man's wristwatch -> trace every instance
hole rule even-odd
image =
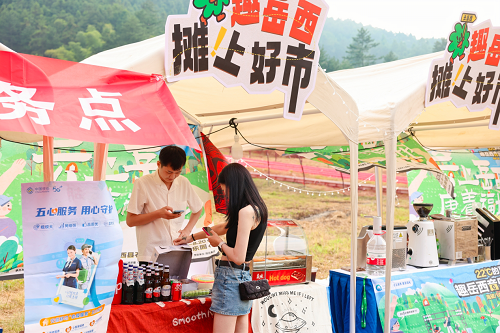
[[[222,246],[224,244],[228,245],[227,244],[227,243],[223,241],[221,241],[218,245],[218,247],[219,251],[223,253]]]

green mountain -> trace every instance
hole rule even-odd
[[[150,38],[163,33],[167,16],[171,14],[187,13],[188,4],[187,0],[35,0],[0,0],[0,42],[18,52],[76,61],[80,61],[93,54],[109,49]]]
[[[98,52],[150,38],[164,33],[164,28],[167,16],[173,14],[187,14],[189,0],[0,0],[0,42],[18,52],[75,61],[80,61]],[[432,52],[436,39],[417,39],[411,35],[390,32],[368,26],[366,28],[377,46],[368,52],[377,57],[377,62],[390,61]],[[332,70],[353,67],[347,62],[341,63],[348,45],[352,42],[362,24],[349,20],[335,20],[328,17],[319,43],[325,51],[320,61],[323,67]]]
[[[328,55],[340,60],[346,55],[345,51],[356,35],[358,30],[362,27],[368,30],[373,40],[380,44],[369,51],[378,58],[384,57],[392,51],[398,59],[402,59],[434,52],[434,44],[442,40],[433,38],[428,39],[424,38],[418,39],[414,36],[401,33],[395,33],[370,26],[364,26],[351,20],[344,20],[329,18],[326,21],[320,41],[320,46],[327,51]],[[383,62],[383,59],[379,59],[378,63]],[[445,46],[441,47],[444,51]]]

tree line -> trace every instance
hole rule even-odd
[[[163,34],[167,16],[174,14],[187,14],[189,0],[0,0],[0,42],[17,52],[74,61],[80,61],[99,52],[143,40]],[[382,62],[394,61],[400,58],[418,55],[445,49],[446,40],[423,39],[417,40],[412,35],[394,34],[381,29],[366,27],[349,20],[335,20],[328,18],[320,41],[321,49],[320,65],[328,72],[344,69],[360,67]],[[377,37],[377,42],[372,38],[370,31]],[[348,38],[353,35],[350,45]],[[384,50],[389,51],[381,55]]]
[[[324,46],[320,46],[320,58],[319,62],[321,67],[328,72],[346,69],[362,67],[372,65],[381,62],[389,62],[397,60],[399,59],[392,50],[383,56],[377,57],[372,53],[372,49],[379,45],[379,43],[375,42],[368,30],[362,27],[357,30],[357,34],[352,38],[352,42],[348,45],[345,52],[346,54],[341,60],[333,56],[331,56]],[[432,52],[436,52],[444,50],[446,48],[447,42],[445,38],[435,40]]]
[[[74,61],[80,61],[98,52],[147,39],[164,33],[164,26],[168,15],[186,13],[189,2],[184,0],[39,0],[0,0],[0,42],[17,52],[38,55]]]

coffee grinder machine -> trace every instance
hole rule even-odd
[[[408,265],[419,267],[437,267],[439,264],[439,260],[437,251],[435,231],[433,221],[428,219],[428,216],[433,207],[433,204],[417,203],[413,204],[413,206],[420,218],[416,221],[411,221],[407,223],[407,227],[409,239],[408,248]]]

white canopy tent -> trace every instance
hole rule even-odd
[[[251,143],[269,147],[283,147],[345,145],[348,139],[351,149],[351,166],[356,166],[358,142],[385,140],[387,159],[387,232],[391,233],[393,228],[396,163],[395,153],[397,135],[411,126],[424,146],[458,148],[495,147],[500,137],[500,133],[487,129],[490,110],[472,113],[463,108],[457,109],[449,102],[440,104],[424,109],[424,95],[430,64],[433,58],[442,57],[442,53],[436,53],[383,64],[331,73],[326,75],[320,70],[314,91],[308,99],[302,118],[299,122],[283,119],[283,94],[277,91],[267,95],[248,95],[241,87],[225,88],[213,78],[192,79],[169,84],[169,88],[188,121],[201,126],[205,132],[213,132],[227,125],[230,118],[237,118],[240,130]],[[83,63],[164,75],[164,36],[159,36],[148,40],[103,52],[86,59]],[[231,146],[233,134],[229,129],[211,134],[210,140],[218,147]],[[357,214],[352,214],[352,242],[351,269],[356,267],[356,252]],[[351,195],[352,211],[357,212],[357,170],[351,170]],[[351,276],[351,332],[355,331],[355,282]],[[387,255],[386,294],[390,294],[391,258]],[[389,318],[385,316],[385,332],[389,330]],[[388,242],[387,253],[392,253],[392,243]],[[5,132],[0,135],[10,138]],[[385,302],[388,309],[389,297]]]
[[[487,129],[490,110],[472,113],[465,108],[458,109],[448,102],[424,108],[426,83],[432,59],[442,57],[442,52],[387,63],[330,73],[327,78],[322,72],[318,77],[315,88],[306,105],[303,118],[298,122],[282,119],[283,94],[276,92],[266,95],[249,95],[240,87],[226,89],[212,78],[206,78],[183,81],[168,85],[177,102],[189,120],[214,131],[225,126],[231,117],[239,118],[240,128],[250,142],[269,147],[284,147],[338,145],[345,144],[343,136],[348,138],[351,151],[351,166],[356,166],[358,143],[383,140],[386,146],[387,166],[387,190],[386,229],[389,234],[393,232],[396,170],[396,136],[410,127],[418,134],[418,139],[426,146],[456,148],[490,147],[497,145],[500,133]],[[163,74],[164,36],[158,36],[150,40],[104,52],[83,61],[89,63]],[[351,249],[351,271],[355,271],[356,259],[357,214],[352,214]],[[350,331],[355,332],[355,277],[351,275]],[[387,243],[386,294],[390,294],[390,281],[392,262],[392,242]],[[222,132],[212,134],[211,139],[216,146],[230,146],[233,137]],[[351,186],[351,207],[353,212],[357,212],[357,186]],[[357,184],[357,170],[351,170],[351,185]],[[327,125],[319,111],[338,126]],[[384,322],[385,332],[389,331],[389,317],[387,312]],[[386,308],[389,308],[390,298],[386,298]],[[143,55],[144,48],[150,51]]]
[[[394,225],[394,208],[396,172],[396,136],[406,129],[416,134],[418,139],[424,146],[452,148],[450,149],[465,148],[490,147],[498,145],[500,132],[488,129],[489,118],[491,113],[489,109],[479,112],[470,112],[465,108],[457,108],[450,102],[443,103],[424,108],[426,84],[432,60],[443,56],[441,52],[383,64],[331,73],[328,75],[338,84],[346,90],[357,103],[359,112],[358,137],[350,136],[349,140],[361,142],[383,140],[386,146],[387,174],[387,201],[386,232],[391,236]],[[390,296],[390,282],[392,262],[392,242],[387,242],[386,280],[385,293]],[[384,322],[385,332],[389,331],[390,318],[387,310]],[[390,297],[385,297],[385,308],[390,309]],[[326,113],[335,123],[334,115],[328,115],[329,109]],[[350,133],[347,128],[343,133]]]
[[[372,66],[329,73],[330,83],[325,85],[324,75],[319,75],[315,90],[306,104],[303,118],[298,122],[282,119],[283,94],[276,91],[267,95],[248,95],[241,87],[225,88],[213,78],[205,78],[169,83],[169,87],[177,102],[190,122],[201,125],[205,131],[215,131],[227,125],[231,117],[237,117],[241,131],[250,142],[261,145],[280,147],[343,145],[347,143],[344,134],[353,141],[364,142],[384,139],[386,131],[398,133],[410,127],[416,132],[420,141],[427,147],[470,148],[495,146],[500,138],[500,133],[485,129],[490,115],[490,110],[471,113],[465,108],[455,108],[449,101],[424,109],[424,95],[430,63],[435,58],[442,57],[442,52],[430,54]],[[97,54],[82,61],[86,63],[147,73],[164,74],[164,34],[144,41],[120,47]],[[336,100],[330,98],[334,91],[351,104],[349,94],[356,103],[360,116],[357,120],[355,107],[347,114],[340,111]],[[211,135],[212,142],[219,147],[230,146],[233,141],[232,136],[223,131]],[[329,124],[322,112],[328,116],[337,126]],[[295,135],[300,128],[302,136]],[[416,119],[419,124],[412,124]],[[474,141],[470,139],[473,132]]]
[[[248,141],[261,146],[274,147],[286,147],[344,145],[349,138],[351,172],[350,181],[351,211],[357,212],[358,175],[357,170],[358,151],[357,128],[358,111],[356,104],[349,95],[322,70],[318,70],[315,88],[304,108],[302,119],[298,121],[282,119],[284,98],[283,93],[277,91],[264,95],[250,95],[240,87],[226,88],[212,77],[186,80],[168,84],[170,90],[188,122],[199,125],[203,130],[209,126],[208,134],[228,125],[229,118],[237,118],[238,128]],[[86,59],[84,63],[160,74],[165,75],[163,62],[164,36],[159,36],[142,42],[103,52]],[[210,139],[216,147],[230,146],[233,141],[233,134],[227,130],[211,134]],[[356,258],[357,214],[352,214],[351,269],[355,272]],[[355,331],[355,301],[350,305],[351,319],[351,330]],[[355,300],[355,274],[351,278],[351,299]],[[341,113],[342,121],[336,121]],[[337,126],[333,125],[328,119],[333,120]],[[149,50],[144,54],[143,49]]]
[[[318,108],[333,107],[339,110],[348,110],[349,116],[345,118],[351,120],[354,129],[354,121],[357,117],[357,106],[345,91],[333,82],[323,71],[318,70],[317,82],[321,82],[310,97],[300,122],[282,119],[284,97],[283,93],[277,91],[266,95],[249,95],[241,87],[225,88],[213,78],[204,78],[182,81],[168,86],[189,123],[199,125],[201,129],[209,127],[209,133],[228,124],[230,118],[238,118],[239,129],[252,144],[280,147],[287,147],[329,145],[345,145],[347,141],[342,132],[329,121]],[[160,36],[148,40],[103,52],[87,59],[82,63],[152,74],[164,74],[164,37]],[[19,142],[41,141],[43,137],[19,132],[0,131],[0,137]],[[353,211],[357,211],[357,155],[351,153],[351,165],[355,166],[350,182]],[[212,134],[210,138],[215,145],[220,147],[232,145],[233,136],[230,130]],[[354,230],[356,230],[357,213],[352,215]],[[356,143],[353,148],[357,151]],[[353,289],[356,283],[352,283]]]
[[[342,132],[337,129],[313,104],[328,104],[337,108],[343,108],[342,100],[333,95],[334,88],[328,83],[323,90],[331,91],[326,99],[317,87],[304,109],[304,115],[300,122],[283,119],[283,110],[284,94],[278,91],[261,95],[250,95],[241,87],[226,88],[212,77],[206,77],[193,80],[186,80],[168,84],[169,88],[183,112],[188,122],[202,126],[205,132],[214,132],[223,127],[227,126],[230,118],[234,117],[238,119],[238,127],[245,137],[253,144],[277,147],[287,147],[329,145],[346,145],[347,141]],[[164,64],[164,48],[165,39],[162,35],[141,42],[120,47],[97,54],[84,60],[83,63],[130,70],[151,74],[152,73],[165,75]],[[217,133],[211,134],[210,139],[216,146],[221,147],[231,146],[233,142],[233,134],[229,129]],[[326,75],[322,71],[317,80],[326,81]],[[352,108],[356,108],[352,100],[347,99]],[[340,91],[344,91],[339,87],[334,87]],[[299,130],[301,135],[297,136]]]
[[[490,147],[497,145],[500,133],[487,129],[490,110],[471,113],[465,108],[456,109],[449,101],[424,109],[424,99],[427,79],[432,59],[444,56],[439,52],[388,63],[330,73],[327,80],[324,74],[318,76],[315,88],[306,105],[303,118],[298,122],[282,119],[283,94],[276,92],[266,95],[249,95],[241,88],[225,88],[212,78],[206,78],[183,81],[168,85],[177,102],[189,120],[211,130],[215,131],[225,126],[231,117],[238,118],[239,128],[250,142],[269,147],[285,147],[339,145],[345,144],[343,135],[348,138],[351,149],[351,161],[357,160],[357,143],[382,140],[386,143],[387,165],[387,211],[386,220],[387,232],[391,235],[394,224],[394,205],[396,170],[396,136],[411,127],[422,144],[433,147],[464,148]],[[83,62],[101,65],[163,74],[164,36],[159,36],[149,40],[104,52],[89,58]],[[357,214],[352,214],[351,268],[355,267],[356,253]],[[216,146],[231,146],[233,137],[222,131],[212,135],[211,139]],[[391,256],[387,255],[386,294],[390,294]],[[357,211],[357,186],[353,186],[352,196],[352,212]],[[350,328],[354,332],[354,310],[355,302],[351,302]],[[351,299],[355,300],[355,279],[351,276]],[[357,184],[357,170],[351,170],[351,183]],[[385,326],[388,332],[390,318],[386,315]],[[388,242],[387,253],[392,253],[392,243]],[[336,126],[324,122],[326,115]],[[385,306],[389,309],[389,297]]]

